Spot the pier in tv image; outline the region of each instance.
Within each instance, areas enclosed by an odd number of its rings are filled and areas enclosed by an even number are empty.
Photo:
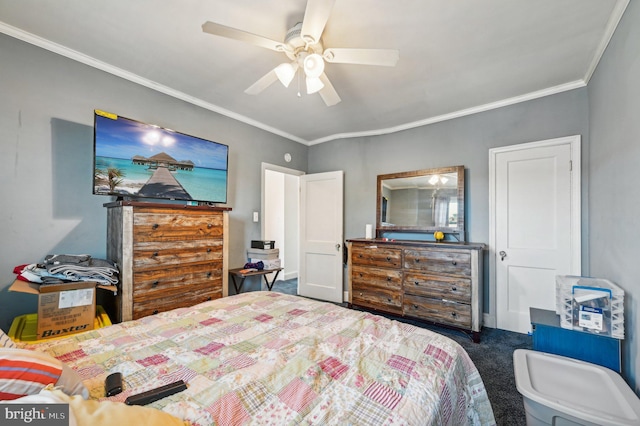
[[[227,203],[228,156],[228,146],[220,143],[199,138],[101,111],[96,110],[94,116],[94,194],[123,197],[180,200],[213,203]]]

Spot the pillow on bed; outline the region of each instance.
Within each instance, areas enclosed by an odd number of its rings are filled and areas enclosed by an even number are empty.
[[[0,330],[0,348],[5,347],[11,348],[15,348],[17,346],[13,340],[1,329]]]
[[[62,391],[68,394],[79,395],[86,399],[89,395],[78,374],[60,361],[42,352],[13,348],[0,348],[0,400],[11,400],[27,395],[37,394],[49,384],[60,387]]]

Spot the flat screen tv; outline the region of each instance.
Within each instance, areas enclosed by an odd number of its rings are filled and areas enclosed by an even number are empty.
[[[93,193],[99,195],[107,195],[130,199],[180,200],[197,203],[215,204],[227,202],[228,159],[228,145],[199,138],[98,110],[94,110],[94,170]]]

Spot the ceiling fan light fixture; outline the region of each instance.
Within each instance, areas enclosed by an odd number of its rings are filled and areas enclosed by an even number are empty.
[[[307,76],[306,78],[307,94],[312,94],[317,92],[324,88],[324,83],[317,77],[313,77]]]
[[[303,65],[306,76],[314,78],[319,78],[324,71],[324,61],[321,55],[314,53],[306,56],[304,59]]]
[[[275,68],[274,71],[276,75],[282,84],[287,88],[295,76],[298,66],[294,63],[282,63]]]

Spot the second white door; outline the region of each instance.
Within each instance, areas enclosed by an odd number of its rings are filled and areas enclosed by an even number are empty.
[[[580,210],[579,136],[570,137],[491,150],[495,194],[494,223],[495,239],[492,263],[495,269],[496,313],[497,328],[524,333],[531,330],[529,307],[555,310],[556,275],[580,275],[580,258]]]

